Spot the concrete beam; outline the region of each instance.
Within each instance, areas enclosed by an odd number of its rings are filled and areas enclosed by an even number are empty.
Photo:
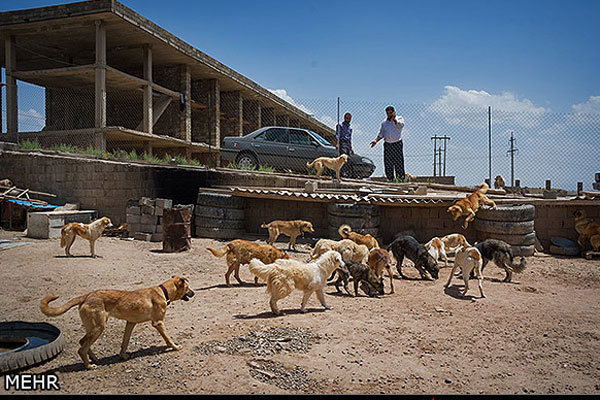
[[[190,66],[184,64],[180,66],[180,90],[184,95],[184,102],[183,109],[180,109],[179,118],[179,138],[186,141],[191,142],[192,138],[192,119],[191,96],[191,77]]]
[[[4,40],[5,50],[5,58],[6,90],[7,122],[7,133],[18,133],[18,106],[17,87],[16,78],[12,75],[16,70],[16,55],[15,40],[14,36],[9,36]]]
[[[96,63],[95,68],[95,127],[100,128],[106,127],[106,43],[106,30],[105,23],[98,19],[96,22],[95,47],[95,59]]]
[[[286,113],[286,115],[280,115],[276,114],[275,117],[275,125],[278,126],[286,127],[289,126],[289,117]]]
[[[250,133],[258,129],[262,126],[261,123],[261,106],[258,100],[243,100],[243,119],[244,123],[243,130],[244,134]]]
[[[290,119],[289,122],[289,127],[300,127],[300,121],[297,119]]]
[[[230,136],[234,136],[238,137],[243,135],[243,100],[240,91],[234,91],[232,92],[221,92],[221,133],[222,137]]]
[[[275,120],[275,112],[274,108],[262,108],[261,111],[261,123],[262,127],[267,126],[272,126],[276,125]]]
[[[149,83],[143,87],[143,114],[142,131],[149,133],[153,133],[153,127],[154,123],[153,114],[152,82],[152,50],[150,46],[144,46],[143,51],[143,77]]]

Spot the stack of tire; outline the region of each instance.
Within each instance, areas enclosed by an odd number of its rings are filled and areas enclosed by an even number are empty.
[[[535,206],[529,204],[524,204],[520,205],[499,205],[497,209],[480,209],[477,213],[475,224],[478,240],[493,239],[501,240],[511,245],[514,256],[532,256],[535,251],[535,247],[536,235],[534,229]]]
[[[369,234],[376,238],[380,242],[379,232],[380,218],[379,208],[377,205],[367,204],[330,203],[328,203],[328,220],[329,224],[328,231],[328,235],[330,239],[341,240],[338,230],[341,225],[346,224],[350,226],[353,231],[364,235]]]
[[[245,215],[244,208],[245,205],[244,198],[230,195],[206,192],[199,192],[195,209],[195,236],[200,237],[220,239],[237,239],[242,237],[244,233],[244,219]]]

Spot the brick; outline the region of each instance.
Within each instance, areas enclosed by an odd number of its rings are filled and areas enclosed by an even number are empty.
[[[141,216],[138,214],[131,215],[133,214],[127,214],[126,217],[127,224],[140,224],[141,222]]]
[[[141,216],[140,223],[144,225],[157,225],[158,219],[158,217],[153,215],[146,215],[142,214]]]
[[[138,217],[141,213],[141,208],[138,206],[131,206],[126,208],[126,213],[129,215],[138,215]]]
[[[148,233],[140,232],[135,232],[134,237],[135,240],[150,241],[152,234]]]

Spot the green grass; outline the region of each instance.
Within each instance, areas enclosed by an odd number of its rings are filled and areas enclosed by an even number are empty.
[[[275,170],[273,167],[266,165],[259,165],[258,171],[263,172],[268,172],[272,173],[276,171]]]
[[[21,141],[19,147],[23,150],[37,150],[42,149],[42,147],[37,139],[36,139],[32,141],[31,140],[27,140]]]
[[[74,146],[69,145],[65,144],[59,144],[53,146],[49,148],[50,150],[57,151],[73,153],[82,153],[82,150]]]

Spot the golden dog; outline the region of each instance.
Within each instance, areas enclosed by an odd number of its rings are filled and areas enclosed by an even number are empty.
[[[314,233],[313,226],[311,222],[300,220],[286,221],[276,220],[266,224],[262,223],[261,228],[266,228],[269,232],[269,238],[267,243],[272,245],[281,233],[290,237],[290,241],[287,249],[293,248],[295,251],[296,238],[305,232]]]
[[[374,248],[379,248],[379,245],[377,241],[372,235],[368,234],[364,235],[354,232],[352,232],[352,228],[348,225],[344,224],[339,227],[338,232],[343,239],[349,239],[360,245],[365,245],[370,250]]]
[[[121,347],[120,356],[124,359],[128,358],[126,352],[133,328],[136,324],[151,321],[153,327],[156,328],[167,344],[174,350],[181,350],[181,346],[175,344],[166,332],[163,321],[165,316],[167,306],[171,301],[182,300],[186,301],[195,294],[188,286],[188,279],[174,275],[171,279],[157,286],[132,291],[112,290],[98,290],[72,299],[62,306],[55,308],[48,305],[59,296],[47,296],[41,302],[40,309],[46,316],[55,317],[63,314],[74,306],[79,306],[79,313],[86,332],[85,336],[79,342],[81,346],[78,352],[86,369],[96,369],[96,365],[89,363],[89,357],[94,363],[98,360],[90,348],[101,335],[110,316],[127,321]]]
[[[219,257],[227,256],[228,270],[225,275],[226,283],[228,287],[232,287],[230,280],[231,273],[234,272],[234,276],[240,285],[243,283],[239,276],[239,270],[241,265],[245,264],[249,264],[252,259],[256,258],[267,264],[269,264],[280,258],[289,259],[289,255],[282,251],[271,245],[266,245],[239,239],[229,242],[222,250],[218,250],[211,248],[207,248],[214,256]],[[258,277],[255,277],[255,284],[258,284]]]
[[[320,177],[325,167],[335,171],[338,180],[340,180],[340,171],[343,165],[348,161],[349,157],[347,154],[343,154],[336,158],[320,157],[316,159],[311,162],[306,164],[308,168],[312,168],[313,166],[316,170],[316,175]]]
[[[71,257],[70,249],[77,236],[79,236],[89,241],[90,244],[91,256],[95,258],[96,257],[94,248],[95,242],[102,234],[107,227],[112,227],[111,219],[104,217],[89,224],[78,223],[74,222],[66,225],[61,228],[61,247],[65,247],[65,252],[67,257]]]
[[[495,177],[494,186],[495,189],[500,189],[505,187],[506,185],[505,181],[502,175],[501,176],[500,174]]]
[[[360,245],[349,239],[344,239],[340,241],[336,241],[327,239],[320,239],[316,244],[311,253],[310,259],[313,260],[318,258],[328,251],[331,250],[337,251],[342,257],[343,261],[347,262],[350,261],[366,264],[369,256],[369,249],[364,245]]]
[[[383,278],[383,270],[387,271],[390,280],[391,292],[389,293],[394,293],[393,274],[391,268],[391,256],[388,251],[379,248],[375,248],[370,251],[368,259],[368,264],[374,271],[378,278]]]
[[[303,291],[304,295],[302,301],[300,311],[306,313],[306,304],[314,291],[325,309],[332,309],[326,303],[323,290],[327,282],[327,277],[331,275],[336,269],[342,267],[343,263],[341,255],[335,251],[327,251],[314,262],[306,263],[291,259],[287,260],[278,260],[273,263],[265,265],[261,260],[253,259],[250,263],[249,268],[251,272],[260,278],[266,280],[267,284],[267,292],[271,295],[270,304],[272,312],[276,315],[283,315],[277,306],[277,302],[291,294],[294,289]]]
[[[600,225],[592,220],[591,218],[586,218],[586,214],[585,211],[580,209],[574,212],[575,220],[575,228],[579,235],[578,242],[581,247],[585,250],[587,240],[589,240],[595,252],[596,251],[600,250]]]
[[[451,213],[455,222],[460,216],[466,216],[466,217],[463,223],[463,228],[467,230],[468,223],[474,219],[478,210],[482,204],[486,205],[491,204],[493,209],[497,209],[496,205],[494,201],[487,198],[484,194],[488,191],[489,187],[486,183],[482,183],[478,190],[464,198],[457,201],[447,209],[447,212]]]

